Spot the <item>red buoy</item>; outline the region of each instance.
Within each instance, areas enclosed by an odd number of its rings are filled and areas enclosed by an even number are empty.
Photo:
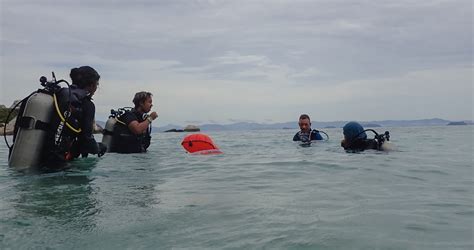
[[[222,153],[214,143],[212,140],[208,135],[204,134],[190,134],[192,135],[187,135],[183,140],[181,144],[187,152],[191,153],[202,154],[218,154]]]

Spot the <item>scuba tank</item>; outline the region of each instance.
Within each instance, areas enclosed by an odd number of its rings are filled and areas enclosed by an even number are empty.
[[[103,132],[102,142],[106,147],[107,145],[107,152],[111,152],[110,151],[112,143],[114,127],[116,123],[116,119],[115,116],[110,115],[105,125]],[[115,110],[111,110],[112,115],[114,111]]]
[[[14,140],[14,144],[9,157],[9,166],[14,168],[17,170],[23,170],[39,164],[42,152],[42,147],[47,134],[47,128],[53,113],[53,98],[51,94],[46,91],[39,91],[29,96],[24,107],[23,113],[18,115],[18,118],[15,125],[18,129]]]
[[[55,106],[58,111],[57,101],[55,95],[61,88],[58,83],[64,82],[69,85],[68,81],[62,80],[57,81],[53,72],[53,80],[48,82],[46,77],[42,76],[40,79],[41,84],[44,88],[34,92],[17,104],[8,115],[7,120],[17,105],[21,104],[20,110],[15,123],[15,128],[13,138],[13,144],[11,147],[6,140],[9,151],[9,166],[19,171],[28,169],[32,167],[38,167],[41,162],[46,142],[53,130],[51,123],[53,117]],[[70,126],[66,119],[62,125]]]
[[[105,127],[103,131],[102,143],[107,146],[107,152],[111,152],[113,144],[113,139],[115,124],[116,124],[118,120],[117,119],[127,111],[131,110],[131,108],[127,107],[123,107],[125,108],[120,108],[117,110],[111,110],[111,113],[105,125]]]

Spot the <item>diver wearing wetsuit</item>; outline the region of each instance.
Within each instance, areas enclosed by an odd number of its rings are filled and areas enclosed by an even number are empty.
[[[101,143],[96,142],[93,135],[95,112],[95,106],[92,101],[92,97],[97,89],[98,83],[100,76],[92,67],[86,66],[71,69],[70,76],[72,80],[72,85],[68,88],[63,88],[58,91],[56,95],[58,104],[55,111],[51,122],[52,128],[48,134],[43,153],[42,162],[49,167],[61,166],[66,161],[71,160],[80,156],[86,157],[90,154],[97,154],[100,158],[106,151],[106,146]],[[70,127],[61,120],[60,114],[65,118]]]
[[[341,142],[341,146],[346,150],[359,151],[363,151],[369,149],[382,150],[380,143],[375,139],[367,139],[367,135],[364,130],[364,129],[359,123],[355,122],[348,122],[343,128],[344,139]]]
[[[319,132],[320,131],[311,129],[311,123],[310,118],[307,114],[302,114],[299,119],[299,123],[298,124],[300,128],[300,131],[295,134],[293,138],[293,141],[309,142],[313,140],[323,140],[323,138]]]
[[[150,146],[151,136],[151,122],[158,117],[157,112],[151,112],[149,116],[147,113],[151,111],[152,103],[152,94],[148,92],[137,92],[133,100],[135,106],[132,110],[124,112],[124,114],[117,118],[117,122],[114,126],[113,136],[112,141],[111,152],[124,153],[141,153],[146,152],[148,147]]]

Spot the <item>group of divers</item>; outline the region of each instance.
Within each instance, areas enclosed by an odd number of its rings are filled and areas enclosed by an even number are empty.
[[[151,140],[151,124],[159,115],[155,112],[151,112],[152,104],[152,93],[143,91],[136,93],[133,99],[134,107],[112,110],[108,121],[104,129],[102,142],[96,142],[93,135],[95,116],[95,106],[91,99],[98,88],[100,76],[96,70],[89,66],[82,66],[70,70],[71,84],[65,80],[56,80],[54,73],[50,82],[44,76],[40,78],[42,88],[35,91],[16,104],[12,111],[19,107],[13,135],[13,144],[9,145],[5,137],[9,152],[9,166],[18,170],[27,170],[32,168],[63,169],[69,161],[79,157],[86,157],[90,154],[94,154],[101,158],[106,152],[125,153],[142,153],[147,151]],[[384,150],[384,145],[390,138],[389,133],[379,134],[371,129],[365,130],[358,122],[349,122],[343,128],[344,138],[341,142],[341,146],[348,152],[359,152],[369,149]],[[300,131],[294,135],[293,141],[297,141],[304,145],[310,145],[311,141],[323,140],[323,133],[329,138],[326,133],[311,128],[311,121],[309,115],[303,114],[299,119]],[[372,140],[366,136],[368,131],[374,132],[375,136]],[[60,87],[61,82],[68,86]]]

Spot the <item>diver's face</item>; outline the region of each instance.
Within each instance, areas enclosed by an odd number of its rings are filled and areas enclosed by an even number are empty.
[[[301,131],[306,132],[308,132],[309,131],[311,127],[311,123],[309,119],[300,119],[299,122],[299,126]]]
[[[153,105],[152,103],[152,99],[153,98],[149,97],[141,104],[141,108],[144,113],[146,113],[150,112]]]
[[[100,82],[96,81],[90,85],[86,88],[86,91],[88,91],[91,97],[92,96],[93,96],[96,91],[98,87],[99,83]]]

